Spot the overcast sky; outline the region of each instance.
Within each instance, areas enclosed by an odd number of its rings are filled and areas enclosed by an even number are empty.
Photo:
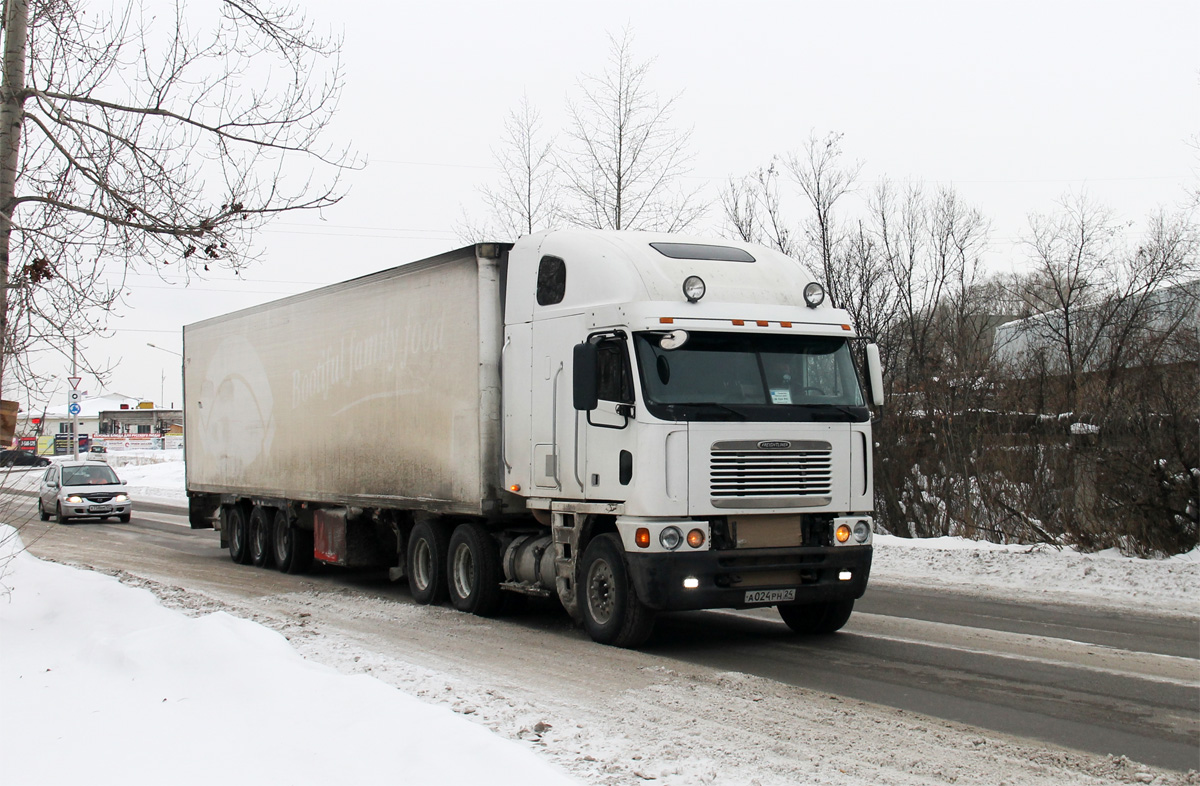
[[[182,324],[431,255],[460,245],[456,230],[464,215],[483,216],[477,188],[498,176],[493,157],[506,113],[526,94],[552,132],[562,128],[563,107],[581,75],[601,72],[608,54],[608,36],[630,26],[637,59],[655,59],[647,84],[663,98],[679,93],[674,123],[692,131],[693,169],[689,184],[709,187],[714,204],[718,186],[800,146],[811,133],[841,132],[847,158],[862,161],[862,189],[885,177],[952,185],[994,223],[987,263],[994,271],[1021,264],[1023,253],[1018,243],[1030,212],[1050,212],[1061,197],[1084,190],[1131,222],[1130,241],[1151,210],[1179,208],[1200,177],[1200,2],[823,2],[518,2],[374,2],[308,3],[313,20],[344,30],[347,84],[333,133],[370,159],[367,168],[347,175],[348,195],[324,216],[284,216],[259,236],[264,261],[238,280],[220,273],[185,288],[172,275],[135,274],[112,338],[91,341],[85,350],[98,362],[119,364],[107,390],[177,406],[181,403],[179,357]],[[720,208],[716,203],[698,230],[721,230]],[[80,386],[99,393],[95,379]],[[65,379],[54,400],[65,397]]]

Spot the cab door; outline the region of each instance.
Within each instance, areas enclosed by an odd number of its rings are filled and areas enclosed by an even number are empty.
[[[579,412],[581,452],[581,477],[583,481],[585,498],[592,500],[621,501],[626,500],[633,475],[633,462],[635,398],[628,344],[623,333],[593,334],[589,339],[597,347],[597,408],[589,412]]]

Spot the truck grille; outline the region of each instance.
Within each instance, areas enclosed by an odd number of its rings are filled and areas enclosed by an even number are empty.
[[[828,504],[832,485],[832,447],[830,443],[818,441],[772,441],[768,442],[737,441],[713,443],[710,460],[710,497],[714,507],[804,507]]]

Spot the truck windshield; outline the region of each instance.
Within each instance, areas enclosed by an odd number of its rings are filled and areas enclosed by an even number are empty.
[[[636,354],[648,411],[658,419],[698,421],[720,420],[862,422],[870,419],[847,341],[843,338],[796,335],[690,332],[685,345],[669,351],[658,346],[662,334],[635,333]]]

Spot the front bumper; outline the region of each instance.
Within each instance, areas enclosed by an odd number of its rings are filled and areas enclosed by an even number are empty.
[[[777,548],[712,550],[702,552],[626,553],[630,574],[639,598],[650,608],[661,611],[675,611],[720,608],[747,608],[775,604],[746,602],[747,592],[753,590],[795,590],[795,604],[860,598],[865,593],[872,560],[872,545],[862,546]],[[773,576],[792,575],[792,580],[773,584]],[[684,589],[684,579],[695,579],[698,586],[693,589]],[[841,579],[840,574],[849,571],[850,579]]]

